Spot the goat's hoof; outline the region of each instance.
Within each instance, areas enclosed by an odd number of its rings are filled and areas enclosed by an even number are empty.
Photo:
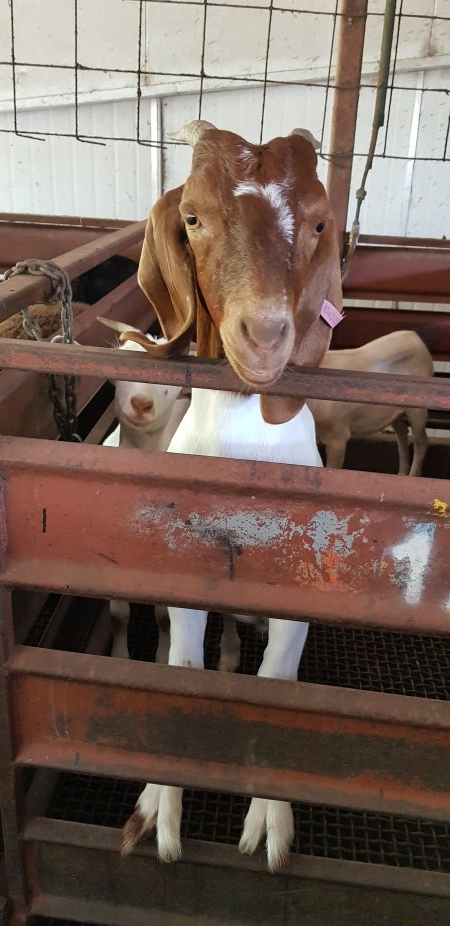
[[[150,833],[156,826],[157,834],[158,857],[164,862],[171,862],[176,860],[182,853],[180,837],[182,806],[182,789],[152,784],[147,784],[138,799],[135,810],[125,825],[122,832],[121,853],[124,857],[129,855],[137,843],[146,833]]]
[[[121,842],[121,856],[125,858],[125,857],[129,856],[137,843],[146,831],[145,820],[142,814],[139,810],[135,810],[122,829]]]
[[[161,790],[159,805],[157,827],[157,833],[158,855],[160,860],[167,863],[175,861],[179,858],[182,852],[180,837],[182,810],[182,789],[168,786],[164,786]]]
[[[251,855],[255,852],[263,837],[266,828],[267,800],[258,798],[253,798],[246,816],[244,824],[244,828],[239,845],[240,854]]]
[[[169,863],[176,861],[182,855],[182,849],[179,834],[179,832],[174,831],[170,832],[168,829],[164,828],[162,832],[159,828],[158,831],[158,857],[162,862]]]
[[[290,846],[293,838],[293,834],[286,839],[280,841],[279,837],[275,839],[272,839],[270,833],[268,833],[266,847],[268,868],[271,873],[275,872],[281,868],[288,859]]]
[[[218,666],[218,670],[221,672],[225,672],[232,673],[236,671],[239,665],[240,661],[240,653],[236,654],[228,653],[220,657],[220,660]]]
[[[259,844],[267,831],[266,849],[269,872],[276,872],[286,861],[289,854],[289,849],[294,837],[294,827],[292,809],[289,803],[253,798],[245,820],[244,829],[239,845],[239,851],[243,854],[253,855]]]
[[[122,832],[121,849],[121,854],[124,858],[129,855],[137,843],[146,833],[150,833],[155,827],[157,822],[162,789],[161,785],[147,784],[141,793],[136,804],[135,810],[123,828]]]
[[[114,643],[111,650],[111,658],[117,658],[129,660],[130,657],[129,654],[127,643]]]

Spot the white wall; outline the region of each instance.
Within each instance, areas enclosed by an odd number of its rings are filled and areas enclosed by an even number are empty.
[[[0,210],[8,212],[132,219],[145,219],[151,203],[159,196],[161,154],[159,149],[131,142],[111,141],[99,144],[79,141],[63,134],[69,132],[73,111],[66,103],[55,107],[22,109],[20,114],[21,130],[32,132],[46,131],[56,134],[34,138],[0,133]],[[89,136],[126,135],[134,130],[136,106],[133,100],[84,104],[80,108],[80,129]],[[148,134],[158,131],[158,102],[148,99],[142,108],[144,119],[148,124]],[[0,112],[0,130],[8,117]]]
[[[57,133],[38,139],[0,132],[0,210],[142,219],[161,191],[183,182],[189,170],[190,149],[166,143],[163,148],[137,144],[137,67],[151,72],[141,78],[140,139],[157,141],[190,119],[198,117],[204,6],[184,0],[170,3],[143,3],[142,44],[139,52],[139,3],[135,0],[78,0],[77,82],[78,118],[75,113],[75,3],[71,0],[34,0],[31,10],[30,0],[14,0],[17,128],[21,133]],[[390,110],[388,128],[381,131],[377,150],[391,157],[377,158],[367,185],[368,192],[361,215],[363,233],[441,237],[449,234],[450,190],[448,162],[416,159],[442,156],[450,108],[450,21],[426,19],[427,15],[450,17],[449,0],[404,0],[402,26],[399,37],[395,82],[403,88],[388,95]],[[333,92],[326,93],[325,82],[332,40],[333,19],[322,14],[335,9],[335,0],[274,0],[267,76],[284,84],[267,86],[263,130],[264,140],[303,124],[328,146]],[[250,141],[259,141],[263,102],[262,79],[265,67],[270,0],[245,0],[252,9],[242,9],[235,0],[225,0],[222,6],[208,6],[203,67],[209,76],[203,83],[201,117],[242,134]],[[0,0],[0,129],[14,129],[10,1]],[[374,89],[362,86],[349,219],[354,216],[354,193],[360,182],[370,138],[374,99]],[[370,0],[362,83],[373,83],[380,46],[384,0]],[[75,129],[84,138],[126,138],[130,141],[108,140],[102,145],[75,140]],[[307,86],[287,82],[307,79],[323,85]],[[326,178],[326,162],[320,161],[320,176]]]

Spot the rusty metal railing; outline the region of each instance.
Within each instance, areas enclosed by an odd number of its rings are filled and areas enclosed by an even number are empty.
[[[450,548],[450,500],[446,481],[318,469],[156,454],[150,459],[135,452],[6,436],[0,439],[0,489],[2,542],[0,556],[3,745],[0,754],[2,804],[11,908],[19,923],[28,913],[49,915],[62,909],[51,893],[43,859],[53,857],[45,839],[87,872],[92,867],[86,829],[51,826],[26,815],[22,771],[27,766],[211,787],[280,798],[305,800],[443,821],[450,818],[450,704],[392,695],[178,669],[21,646],[15,641],[10,589],[34,589],[100,597],[114,596],[270,614],[291,619],[308,617],[331,624],[386,628],[418,633],[449,634],[450,600],[447,577]],[[142,355],[100,348],[4,341],[0,346],[0,365],[8,376],[69,371],[86,377],[159,381],[233,390],[237,380],[227,365],[188,358],[168,363],[150,361]],[[449,409],[450,381],[296,369],[271,392]],[[448,876],[412,877],[390,873],[391,887],[450,895]],[[118,840],[95,829],[90,839],[113,857]],[[270,519],[270,543],[255,528]],[[90,907],[70,905],[64,908],[80,918]],[[7,309],[26,298],[15,291]],[[353,867],[349,880],[360,877]]]

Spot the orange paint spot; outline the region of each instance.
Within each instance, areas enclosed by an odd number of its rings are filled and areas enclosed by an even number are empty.
[[[331,583],[336,583],[338,580],[338,571],[337,567],[339,566],[340,558],[336,551],[332,548],[326,551],[323,557],[323,562],[324,566],[328,573],[328,578]]]

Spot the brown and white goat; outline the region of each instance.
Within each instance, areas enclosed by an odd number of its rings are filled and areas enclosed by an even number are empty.
[[[224,353],[244,384],[257,391],[279,380],[289,362],[319,366],[329,345],[331,328],[323,316],[325,304],[339,318],[342,296],[335,226],[324,189],[316,174],[317,158],[310,134],[301,130],[259,146],[200,120],[184,127],[175,137],[194,147],[191,173],[184,186],[165,194],[154,206],[149,217],[137,279],[157,312],[168,345],[150,345],[143,338],[141,343],[155,358],[187,349],[193,334],[200,355],[220,356]],[[320,466],[312,415],[303,400],[193,389],[191,405],[168,449],[175,452]],[[142,834],[156,827],[159,856],[166,861],[175,860],[181,853],[180,835],[182,788],[147,784],[123,833],[122,851],[128,853]],[[252,854],[266,832],[269,869],[277,869],[286,858],[293,835],[293,816],[289,803],[253,797],[245,822],[239,850]],[[258,675],[295,680],[309,625],[298,621],[270,619],[268,643]],[[203,641],[208,611],[170,607],[170,664],[203,667]],[[139,336],[125,333],[122,337],[137,340]]]
[[[346,446],[349,438],[370,435],[391,425],[395,432],[398,445],[400,474],[419,476],[428,445],[426,430],[427,410],[420,408],[406,408],[352,403],[329,400],[310,399],[307,403],[315,418],[317,438],[326,447],[326,465],[331,468],[341,468],[344,462]],[[358,348],[327,352],[321,366],[328,369],[352,370],[429,377],[433,376],[433,360],[423,340],[414,331],[396,331],[381,337]],[[411,467],[409,463],[408,438],[408,423],[411,429],[414,453]]]

